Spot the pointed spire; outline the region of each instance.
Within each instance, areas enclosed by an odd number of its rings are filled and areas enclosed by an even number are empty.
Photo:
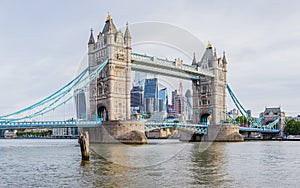
[[[107,14],[106,22],[111,20],[112,18],[109,11],[108,12],[108,16]]]
[[[108,32],[112,32],[113,33],[117,32],[117,30],[113,22],[113,20],[109,12],[108,11],[108,15],[105,22],[105,25],[102,31],[103,34]]]
[[[194,52],[193,57],[192,65],[197,65],[195,54]]]
[[[208,49],[212,49],[212,43],[211,45],[210,41],[208,41],[207,48]]]
[[[222,62],[225,64],[227,64],[226,56],[225,55],[225,51],[223,51],[223,55]]]
[[[91,45],[89,44],[94,44],[95,42],[93,34],[93,29],[91,29],[91,32],[88,44]]]
[[[124,36],[124,38],[131,38],[131,37],[128,27],[128,21],[126,24],[126,28]]]
[[[214,57],[217,58],[216,48],[214,48],[213,53]]]

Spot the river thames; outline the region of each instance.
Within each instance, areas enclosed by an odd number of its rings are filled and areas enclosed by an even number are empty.
[[[86,163],[81,162],[80,149],[76,140],[18,139],[0,139],[0,187],[298,187],[300,171],[300,142],[278,141],[264,141],[229,143],[187,143],[174,140],[150,140],[149,144],[136,146],[105,144],[107,145],[91,145],[92,151],[91,160]]]

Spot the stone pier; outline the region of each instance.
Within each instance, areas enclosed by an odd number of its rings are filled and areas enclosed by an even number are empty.
[[[115,143],[136,144],[145,144],[147,143],[147,139],[145,135],[145,132],[144,121],[140,121],[132,120],[122,121],[117,120],[113,121],[104,121],[101,127],[93,128],[83,128],[83,131],[88,131],[89,133],[90,143]]]
[[[235,126],[230,124],[226,125],[212,125],[208,126],[208,133],[205,137],[205,141],[209,141],[226,142],[237,142],[244,141],[244,137],[239,133],[239,126]]]
[[[193,131],[186,130],[180,129],[179,130],[179,136],[180,134],[179,140],[181,141],[194,142],[198,142],[202,141],[203,137],[203,135],[198,133],[196,133]]]
[[[239,142],[244,141],[244,137],[239,133],[239,126],[234,126],[229,124],[227,125],[214,125],[216,126],[210,125],[208,127],[208,131],[207,135],[204,135],[187,130],[179,129],[180,140],[183,141],[205,141],[212,142],[210,141],[223,142]]]

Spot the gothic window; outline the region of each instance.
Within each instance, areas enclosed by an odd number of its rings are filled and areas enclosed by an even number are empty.
[[[119,103],[119,107],[118,105],[119,109],[118,113],[122,113],[122,103]]]
[[[115,110],[114,110],[116,114],[118,111],[118,103],[116,99],[115,104]]]
[[[93,92],[91,93],[93,93],[93,97],[96,97],[97,95],[96,88],[93,88]]]
[[[98,84],[98,95],[102,95],[103,93],[103,89],[104,89],[103,87],[103,83],[101,82],[99,83]]]
[[[219,75],[219,80],[223,81],[224,79],[222,72],[220,70]]]
[[[108,83],[105,83],[104,86],[104,93],[108,93],[109,90]]]
[[[125,101],[123,101],[122,113],[125,113]]]
[[[207,93],[207,86],[203,86],[202,89],[202,93]]]

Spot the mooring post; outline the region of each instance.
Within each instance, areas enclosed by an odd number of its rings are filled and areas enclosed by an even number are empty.
[[[82,159],[83,160],[89,160],[89,154],[90,156],[89,147],[89,135],[87,131],[86,130],[83,134],[81,131],[78,139],[78,143],[80,144]]]

